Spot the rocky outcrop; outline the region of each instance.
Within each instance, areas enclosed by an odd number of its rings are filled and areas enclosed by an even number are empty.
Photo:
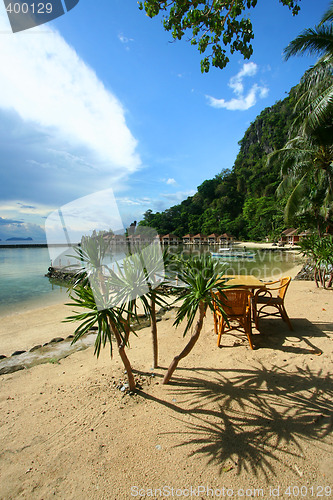
[[[57,282],[67,285],[74,283],[75,279],[75,273],[70,271],[66,271],[62,269],[57,269],[53,267],[48,267],[48,272],[45,276]]]
[[[294,279],[295,280],[313,281],[314,279],[314,268],[313,264],[307,263],[306,263],[299,272]]]

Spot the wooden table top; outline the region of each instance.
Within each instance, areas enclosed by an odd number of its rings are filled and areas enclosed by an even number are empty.
[[[253,275],[224,275],[223,278],[228,278],[228,280],[226,284],[236,286],[244,287],[253,289],[258,288],[262,288],[266,285],[265,284]]]

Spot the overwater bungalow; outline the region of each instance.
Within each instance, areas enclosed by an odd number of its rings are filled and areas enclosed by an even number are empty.
[[[222,245],[229,244],[233,242],[234,238],[233,236],[227,233],[225,233],[218,237],[218,243]]]
[[[207,243],[207,236],[200,233],[196,234],[198,235],[193,236],[193,243],[196,244],[203,244]]]
[[[218,234],[214,233],[210,234],[207,238],[207,240],[208,244],[218,244],[219,242],[218,240],[220,236]]]
[[[185,234],[187,235],[183,236],[182,241],[184,245],[193,244],[193,234]]]
[[[165,235],[161,238],[163,246],[164,245],[177,245],[179,244],[181,240],[175,235],[170,233]]]

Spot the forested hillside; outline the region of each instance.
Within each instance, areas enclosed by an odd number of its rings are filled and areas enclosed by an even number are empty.
[[[140,225],[147,225],[155,228],[159,234],[173,233],[181,237],[188,233],[202,233],[208,235],[212,233],[230,233],[239,238],[259,240],[267,236],[276,237],[284,227],[283,216],[283,203],[276,198],[275,191],[280,182],[280,170],[278,165],[267,167],[266,162],[267,155],[276,149],[282,148],[288,139],[288,132],[293,119],[294,95],[293,89],[287,98],[264,110],[260,114],[247,130],[243,138],[239,141],[240,149],[232,170],[224,169],[212,179],[204,181],[197,189],[197,193],[193,196],[189,197],[181,203],[161,212],[153,213],[150,209],[145,213]]]

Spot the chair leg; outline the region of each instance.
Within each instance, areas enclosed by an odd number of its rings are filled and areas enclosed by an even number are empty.
[[[214,328],[215,334],[218,334],[218,320],[216,312],[214,310],[213,314],[214,322]]]
[[[285,308],[283,304],[280,307],[280,311],[282,319],[286,322],[290,330],[293,331],[293,328],[287,313]]]
[[[251,317],[249,314],[245,324],[245,329],[246,333],[250,346],[251,349],[254,350],[254,347],[252,341],[252,332]]]
[[[220,318],[219,325],[219,329],[217,341],[217,346],[220,347],[220,345],[221,337],[224,331],[224,318]]]
[[[259,330],[258,326],[259,324],[259,310],[258,312],[255,304],[254,304],[252,309],[254,322],[256,329]]]

